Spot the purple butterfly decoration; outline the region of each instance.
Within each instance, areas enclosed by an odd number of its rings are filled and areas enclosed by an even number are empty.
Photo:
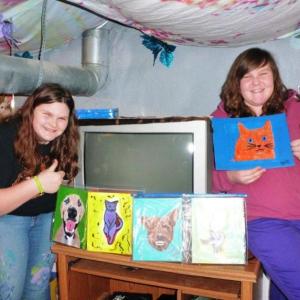
[[[0,13],[0,38],[4,38],[5,42],[6,41],[10,48],[14,47],[18,48],[18,43],[20,42],[13,38],[13,23],[9,22],[11,21],[3,20],[3,17]]]

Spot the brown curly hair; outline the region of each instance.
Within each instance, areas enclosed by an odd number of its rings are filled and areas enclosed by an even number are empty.
[[[237,56],[230,69],[221,90],[220,97],[224,104],[225,111],[232,117],[236,117],[255,116],[254,112],[246,105],[240,91],[240,82],[245,74],[257,68],[269,65],[273,74],[274,84],[274,90],[269,100],[263,105],[262,112],[263,115],[268,115],[283,112],[284,108],[284,101],[286,101],[288,97],[288,90],[283,83],[281,79],[277,65],[272,55],[268,51],[258,48],[250,48]]]
[[[52,163],[54,158],[58,160],[58,165],[57,170],[63,170],[65,173],[65,180],[71,181],[78,174],[78,151],[79,137],[78,124],[75,112],[75,106],[74,101],[70,92],[58,84],[51,84],[53,83],[43,85],[34,91],[32,95],[28,97],[24,104],[16,113],[15,117],[20,118],[20,126],[14,143],[14,147],[17,157],[20,161],[23,167],[23,171],[19,175],[17,181],[21,181],[25,178],[33,176],[37,174],[42,170],[49,167]],[[38,141],[32,125],[34,109],[41,104],[45,104],[54,103],[54,102],[65,103],[69,109],[69,116],[67,128],[65,130],[62,135],[61,135],[51,142],[50,151],[50,155],[45,157],[40,154],[38,150]]]

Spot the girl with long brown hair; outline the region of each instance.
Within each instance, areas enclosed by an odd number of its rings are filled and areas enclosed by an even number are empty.
[[[62,181],[71,182],[78,172],[78,157],[77,153],[79,138],[73,98],[70,92],[57,84],[45,84],[36,90],[27,99],[21,108],[11,117],[0,124],[0,276],[1,280],[0,289],[0,299],[23,300],[43,300],[49,299],[49,277],[54,260],[54,256],[51,252],[50,230],[52,222],[52,214],[55,207],[56,193]]]

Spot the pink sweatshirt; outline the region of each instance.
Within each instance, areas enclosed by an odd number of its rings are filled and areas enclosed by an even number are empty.
[[[251,220],[263,217],[269,218],[292,219],[300,219],[300,161],[295,157],[295,166],[292,167],[267,169],[265,173],[256,181],[248,185],[240,184],[231,184],[227,177],[226,171],[213,171],[213,192],[242,193],[247,194],[246,202],[247,204],[247,219]],[[293,94],[285,103],[286,114],[290,137],[291,141],[296,139],[300,139],[300,103]],[[211,115],[215,117],[224,117],[228,116],[224,109],[222,101]]]

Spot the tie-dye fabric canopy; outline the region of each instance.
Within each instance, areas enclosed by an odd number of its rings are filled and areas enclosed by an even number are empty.
[[[263,42],[280,38],[300,35],[300,1],[294,0],[163,0],[75,0],[63,1],[48,0],[46,11],[44,1],[38,0],[0,0],[0,51],[8,52],[10,45],[18,47],[20,51],[36,51],[40,48],[41,36],[41,18],[43,7],[46,12],[45,24],[47,41],[44,48],[49,49],[57,47],[79,37],[85,29],[92,28],[103,23],[105,19],[111,20],[135,28],[148,35],[153,36],[170,44],[181,45],[230,47]]]
[[[89,9],[99,14],[140,30],[147,34],[152,35],[160,39],[176,44],[181,44],[199,46],[207,45],[210,46],[235,46],[267,41],[279,38],[285,35],[296,34],[300,26],[300,1],[294,0],[180,0],[78,0],[70,0],[70,2]]]
[[[11,46],[15,52],[19,52],[28,51],[33,54],[37,53],[41,47],[41,31],[43,22],[45,30],[43,32],[45,42],[45,50],[58,47],[80,37],[82,33],[85,29],[93,28],[104,23],[103,19],[96,15],[73,5],[67,4],[60,1],[52,0],[45,1],[39,0],[0,0],[0,52],[9,54]]]

